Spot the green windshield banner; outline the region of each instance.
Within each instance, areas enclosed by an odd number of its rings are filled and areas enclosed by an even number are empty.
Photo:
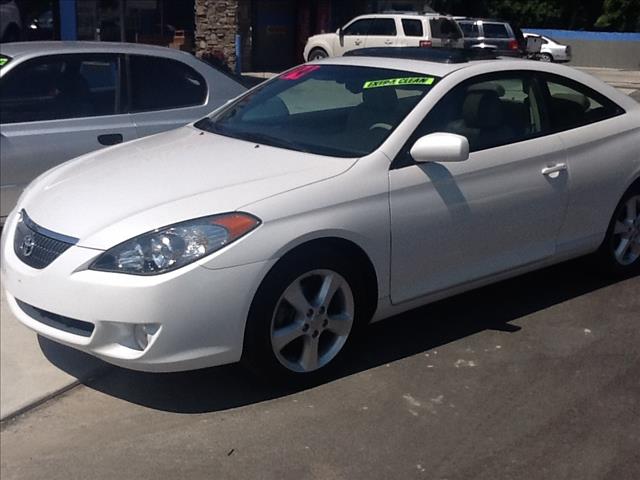
[[[407,77],[405,78],[399,78],[380,80],[371,81],[365,82],[363,88],[366,89],[384,87],[391,86],[414,85],[432,85],[435,79],[432,77]]]

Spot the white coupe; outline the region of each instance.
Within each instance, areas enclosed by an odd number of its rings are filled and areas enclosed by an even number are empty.
[[[144,371],[179,371],[240,361],[265,375],[293,380],[315,378],[340,361],[361,326],[460,292],[592,252],[613,272],[632,274],[640,265],[640,104],[585,73],[557,65],[521,60],[472,60],[463,52],[446,54],[421,48],[403,51],[337,58],[299,66],[257,87],[192,125],[85,155],[53,169],[36,179],[25,191],[7,221],[2,238],[2,275],[9,308],[22,323],[44,336],[121,366]]]

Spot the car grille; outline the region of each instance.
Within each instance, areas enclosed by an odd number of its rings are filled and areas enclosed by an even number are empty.
[[[77,239],[58,234],[45,229],[36,224],[28,217],[27,213],[23,210],[14,235],[14,250],[17,256],[26,264],[35,269],[43,269],[49,265],[71,246],[77,243]]]
[[[94,325],[91,323],[66,317],[37,308],[16,299],[16,302],[23,311],[33,319],[41,323],[57,329],[62,330],[75,335],[86,337],[90,337],[94,329]]]

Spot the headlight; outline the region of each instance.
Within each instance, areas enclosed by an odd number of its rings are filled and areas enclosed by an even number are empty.
[[[245,213],[231,213],[195,219],[161,228],[152,232],[146,233],[118,245],[105,252],[88,267],[93,270],[115,272],[138,275],[156,275],[180,268],[220,249],[248,233],[260,224],[260,219]]]

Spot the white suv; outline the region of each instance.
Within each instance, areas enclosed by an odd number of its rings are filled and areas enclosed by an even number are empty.
[[[450,17],[434,14],[372,14],[356,17],[335,33],[322,34],[313,36],[308,39],[303,54],[306,61],[316,60],[328,57],[342,56],[345,52],[361,48],[384,47],[444,47],[463,48],[463,34],[457,23]]]

